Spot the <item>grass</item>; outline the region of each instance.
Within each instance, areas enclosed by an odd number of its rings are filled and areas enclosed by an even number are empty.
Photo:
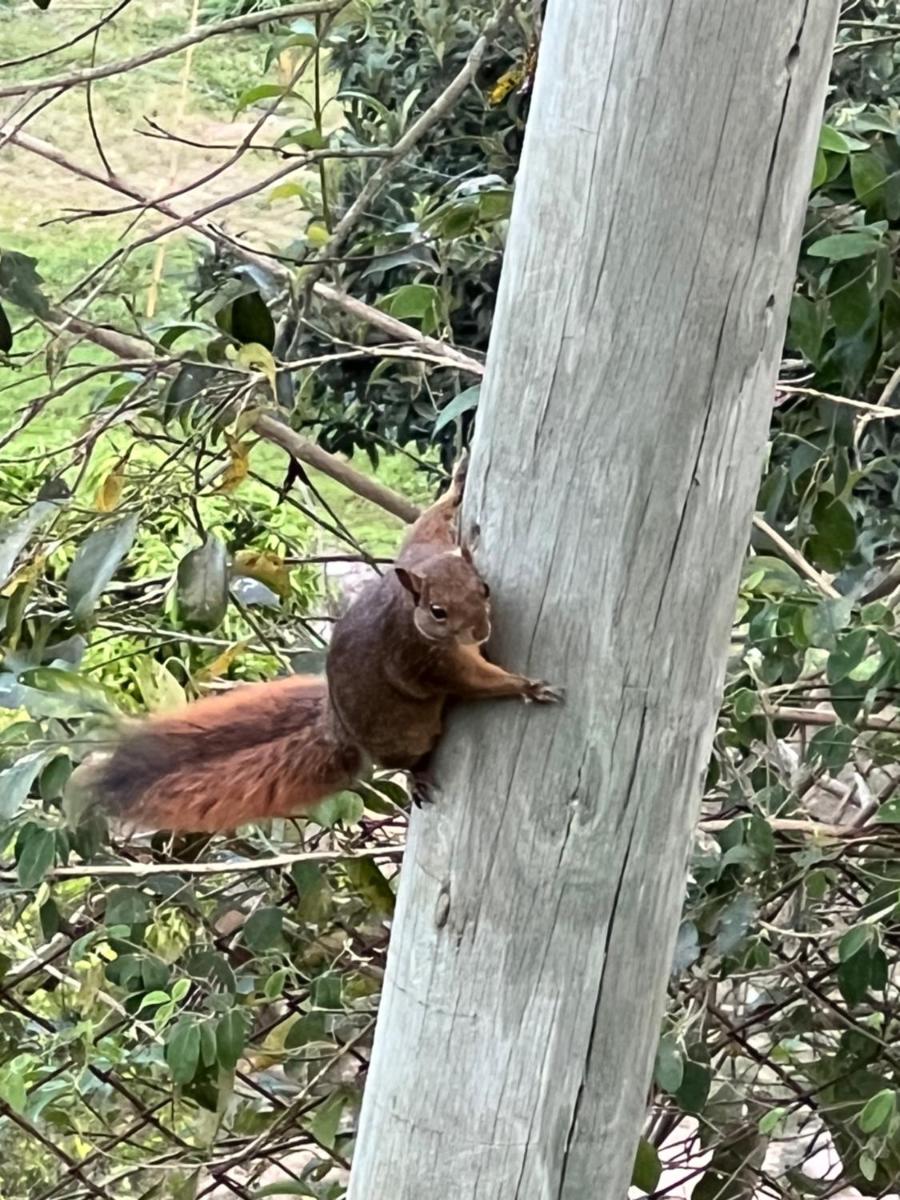
[[[75,162],[103,172],[98,142],[114,173],[152,195],[188,185],[213,172],[228,158],[227,151],[181,146],[151,137],[147,117],[201,144],[233,145],[250,130],[259,113],[250,108],[234,116],[239,98],[248,88],[278,79],[277,66],[265,72],[266,36],[250,33],[210,39],[196,47],[188,71],[184,54],[160,59],[136,71],[99,81],[90,90],[96,141],[82,88],[68,90],[27,124],[27,132],[52,144]],[[114,193],[27,152],[7,145],[0,153],[0,246],[34,256],[51,300],[64,296],[92,267],[116,252],[123,238],[158,227],[160,217],[130,212],[72,220],[74,211],[123,207]],[[113,377],[86,383],[53,403],[0,456],[0,500],[29,492],[37,466],[9,467],[10,451],[22,458],[67,445],[83,428],[95,401]],[[79,0],[57,0],[44,12],[28,0],[0,1],[0,60],[16,59],[70,39],[96,19],[100,10]],[[123,60],[177,38],[189,28],[191,0],[134,0],[99,37],[96,62]],[[89,310],[95,320],[109,319],[125,329],[145,315],[157,249],[149,245],[130,255]],[[306,219],[295,198],[272,202],[263,193],[215,215],[225,228],[260,244],[290,241],[292,225],[301,237]],[[377,555],[396,545],[398,523],[323,478],[321,490],[362,544]],[[15,349],[35,355],[18,380],[5,371],[0,392],[0,429],[9,425],[21,409],[48,389],[42,374],[44,334],[39,327],[17,337]],[[157,300],[156,319],[181,318],[196,257],[189,238],[168,238]],[[275,165],[271,155],[247,154],[220,175],[193,189],[181,202],[186,210],[229,194],[264,177]],[[63,74],[92,64],[91,38],[51,57],[1,71],[3,83]],[[421,501],[427,498],[428,484],[407,459],[396,455],[379,466],[378,478]],[[88,493],[129,435],[119,429],[101,441],[84,487]],[[286,469],[282,452],[262,445],[253,454],[253,468],[279,483]],[[305,105],[300,100],[287,103],[266,128],[267,139],[287,125],[310,122]],[[83,343],[71,355],[85,365],[104,360],[103,353]],[[53,463],[66,466],[65,453]]]

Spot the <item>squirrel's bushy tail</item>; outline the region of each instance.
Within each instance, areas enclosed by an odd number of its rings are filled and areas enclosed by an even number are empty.
[[[242,686],[224,695],[203,699],[175,713],[153,717],[126,731],[109,757],[91,770],[91,790],[101,805],[115,815],[146,828],[196,832],[226,831],[251,821],[298,813],[352,784],[361,770],[360,752],[335,738],[328,706],[326,682],[319,678],[295,676],[270,682]]]

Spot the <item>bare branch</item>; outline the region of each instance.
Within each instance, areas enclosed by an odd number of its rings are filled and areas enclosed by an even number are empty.
[[[130,58],[61,76],[25,81],[0,88],[0,98],[22,95],[33,95],[46,90],[75,87],[93,80],[103,79],[126,72],[180,52],[191,46],[218,36],[241,30],[254,28],[267,23],[285,21],[296,17],[311,16],[328,13],[341,6],[330,0],[326,2],[286,6],[276,10],[266,9],[230,19],[215,25],[203,26],[169,43]]]

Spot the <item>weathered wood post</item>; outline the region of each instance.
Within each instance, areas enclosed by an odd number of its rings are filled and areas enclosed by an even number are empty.
[[[686,857],[719,698],[739,570],[758,481],[837,17],[837,0],[551,0],[517,190],[465,510],[466,526],[480,526],[477,559],[495,594],[496,651],[504,663],[568,686],[566,707],[541,710],[503,704],[459,713],[441,750],[439,804],[413,821],[350,1191],[353,1200],[623,1200],[645,1103],[684,884]]]

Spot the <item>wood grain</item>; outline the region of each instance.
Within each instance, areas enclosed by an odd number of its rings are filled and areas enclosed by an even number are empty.
[[[561,0],[549,6],[487,370],[464,519],[481,530],[476,557],[495,595],[496,658],[512,668],[568,687],[567,706],[548,710],[502,704],[458,713],[438,758],[441,799],[413,822],[349,1196],[356,1200],[623,1200],[642,1120],[684,886],[687,853],[720,694],[739,569],[750,527],[838,12],[836,0]]]

